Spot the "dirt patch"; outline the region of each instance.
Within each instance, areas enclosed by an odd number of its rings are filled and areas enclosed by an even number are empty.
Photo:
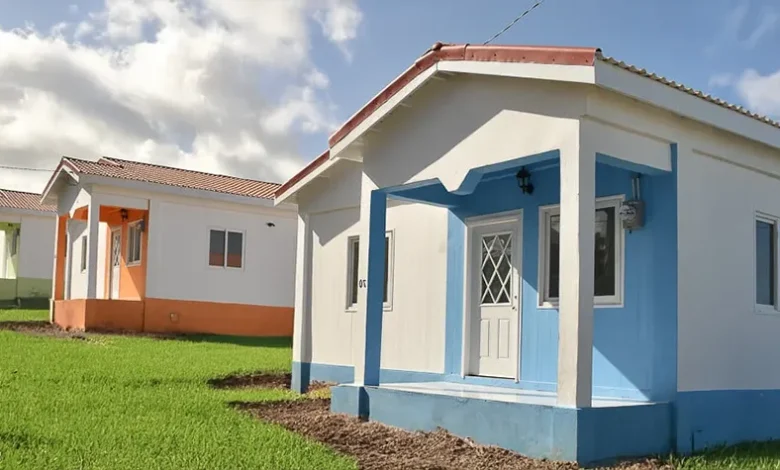
[[[498,447],[479,445],[441,430],[427,433],[405,431],[375,422],[367,422],[345,415],[330,413],[328,399],[310,399],[303,400],[263,403],[235,403],[236,407],[260,419],[280,425],[288,429],[325,444],[342,453],[357,458],[361,470],[403,469],[408,470],[459,470],[463,469],[484,470],[574,470],[581,467],[571,463],[532,459]],[[671,466],[655,460],[646,460],[624,463],[607,468],[614,470],[673,470]]]
[[[0,321],[0,330],[5,330],[34,335],[83,340],[87,340],[94,334],[106,334],[128,336],[142,337],[161,340],[166,340],[181,339],[185,335],[136,332],[119,330],[113,331],[104,331],[89,333],[76,329],[64,329],[55,324],[50,323],[46,321]]]
[[[232,375],[220,378],[209,380],[208,383],[212,387],[220,389],[245,388],[257,387],[275,389],[290,389],[292,377],[291,373],[281,374],[254,373],[250,374]],[[308,390],[309,394],[328,388],[333,384],[315,381],[310,383]]]
[[[84,332],[75,330],[66,330],[62,329],[57,326],[45,321],[4,321],[0,323],[0,330],[7,330],[22,333],[43,336],[48,336],[83,340],[88,339]]]

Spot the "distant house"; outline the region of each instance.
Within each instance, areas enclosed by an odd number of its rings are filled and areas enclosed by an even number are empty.
[[[300,391],[312,380],[332,380],[343,384],[332,390],[332,408],[405,428],[429,430],[440,426],[483,443],[499,445],[532,456],[589,462],[621,456],[694,451],[723,443],[780,438],[780,277],[778,273],[780,214],[780,123],[586,48],[448,45],[437,44],[377,95],[330,137],[329,149],[276,192],[278,204],[297,203],[299,218],[293,384]]]
[[[39,194],[2,189],[0,193],[0,303],[14,302],[27,304],[31,302],[46,304],[50,296],[53,265],[54,228],[56,215],[55,206],[41,204]]]
[[[61,161],[43,192],[43,203],[56,205],[59,216],[56,231],[56,257],[52,309],[53,320],[59,326],[91,330],[103,329],[160,332],[181,332],[273,336],[290,336],[292,329],[296,213],[293,205],[273,206],[272,196],[278,184],[103,157],[96,162],[65,157]]]

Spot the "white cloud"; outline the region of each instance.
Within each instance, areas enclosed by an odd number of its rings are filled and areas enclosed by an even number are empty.
[[[780,13],[772,6],[763,7],[757,14],[752,14],[750,0],[736,0],[733,5],[723,17],[721,26],[718,30],[713,40],[705,50],[706,55],[715,56],[720,50],[738,47],[749,50],[753,49],[773,33],[780,25]]]
[[[70,13],[72,14],[76,14],[79,12],[79,8],[77,4],[70,4],[68,8]]]
[[[726,87],[732,84],[734,79],[732,74],[728,73],[719,73],[711,76],[708,82],[708,88],[719,88]]]
[[[310,55],[311,18],[317,19],[329,41],[344,51],[355,37],[362,15],[352,0],[108,0],[101,11],[93,12],[80,24],[59,25],[47,34],[32,28],[0,31],[0,157],[4,165],[53,168],[61,155],[95,158],[105,155],[263,179],[284,180],[303,163],[295,151],[294,134],[330,131],[335,125],[332,105],[324,91],[329,85],[328,77],[316,67]],[[0,172],[0,185],[40,191],[47,175]],[[285,78],[272,90],[261,79],[270,71]]]
[[[743,44],[748,49],[752,49],[756,47],[764,37],[772,33],[780,23],[780,15],[772,9],[768,9],[762,13],[760,21],[750,34]]]
[[[755,70],[749,69],[744,72],[737,81],[736,86],[737,91],[741,97],[746,103],[748,108],[756,112],[780,118],[780,70],[767,75],[762,75]]]
[[[323,34],[330,40],[339,45],[346,58],[351,60],[351,51],[347,48],[348,43],[356,37],[358,27],[362,20],[362,13],[355,3],[347,2],[342,2],[338,0],[324,0],[323,4],[323,8],[316,13],[316,17],[322,28]]]

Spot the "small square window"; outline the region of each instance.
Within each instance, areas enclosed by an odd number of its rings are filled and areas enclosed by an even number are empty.
[[[755,225],[755,244],[756,288],[756,304],[761,307],[766,307],[774,309],[777,305],[777,222],[773,220],[761,217],[756,220]]]
[[[617,214],[622,198],[614,197],[596,200],[595,223],[594,266],[594,305],[618,305],[622,303],[623,241],[623,232]],[[541,208],[541,245],[544,258],[540,267],[540,301],[543,306],[555,306],[559,298],[560,268],[560,205]]]
[[[209,254],[209,265],[216,267],[243,268],[243,261],[244,236],[243,232],[214,229],[210,229]]]
[[[141,261],[142,239],[142,230],[141,221],[131,223],[128,227],[127,254],[127,265],[139,264]]]
[[[20,237],[20,228],[16,228],[13,232],[11,248],[11,256],[13,256],[17,254],[19,249]]]

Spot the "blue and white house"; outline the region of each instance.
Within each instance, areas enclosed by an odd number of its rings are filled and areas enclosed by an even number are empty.
[[[780,309],[778,298],[778,223],[780,219],[780,124],[586,48],[435,45],[331,136],[329,149],[277,191],[277,202],[296,202],[299,210],[293,376],[294,388],[302,391],[313,380],[334,381],[332,409],[412,430],[430,430],[439,426],[482,443],[499,445],[532,456],[591,463],[620,457],[697,451],[717,444],[780,438]]]

